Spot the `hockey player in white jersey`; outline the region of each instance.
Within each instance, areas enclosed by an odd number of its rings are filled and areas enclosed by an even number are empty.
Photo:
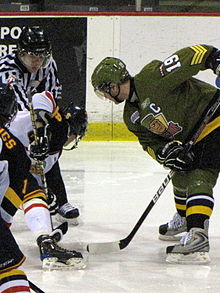
[[[23,111],[18,113],[16,121],[11,123],[10,130],[22,143],[25,147],[29,156],[32,158],[32,172],[37,178],[40,185],[41,185],[40,175],[37,175],[38,171],[36,167],[36,160],[44,161],[44,171],[46,179],[49,180],[47,176],[56,164],[62,152],[63,146],[67,147],[67,145],[71,144],[73,145],[72,150],[77,145],[80,139],[84,136],[87,129],[87,114],[85,110],[71,104],[60,110],[50,92],[46,91],[47,92],[37,93],[32,96],[32,104],[35,115],[38,144],[33,139],[33,124],[30,116],[29,111]],[[57,194],[57,188],[63,188],[65,192],[65,186],[61,187],[55,183],[50,185],[50,192]],[[64,219],[64,220],[74,224],[72,217],[68,218],[68,214]],[[56,219],[62,222],[62,218],[58,212],[56,215]],[[55,199],[59,202],[59,198]]]
[[[0,127],[0,136],[2,139],[2,147],[0,156],[0,160],[4,160],[8,162],[8,172],[10,181],[9,186],[2,200],[0,212],[3,220],[8,224],[12,224],[13,217],[20,207],[23,209],[27,225],[34,235],[40,250],[40,256],[43,263],[43,268],[48,269],[80,269],[85,267],[84,259],[81,253],[64,249],[57,245],[52,229],[50,215],[46,201],[46,195],[33,176],[30,172],[31,162],[27,155],[24,147],[20,141],[5,127]],[[2,100],[7,99],[7,96],[13,96],[14,92],[11,88],[10,91],[0,91],[0,97]]]
[[[35,90],[38,92],[49,91],[52,93],[54,99],[57,101],[61,98],[61,87],[57,75],[57,66],[52,54],[52,48],[51,43],[48,38],[42,27],[37,26],[27,27],[29,26],[23,28],[17,44],[17,49],[12,53],[0,58],[0,82],[5,83],[15,79],[19,80],[19,83],[15,84],[14,87],[18,103],[19,111],[29,111],[29,102],[26,93]],[[79,216],[79,210],[68,202],[66,190],[62,177],[59,165],[59,161],[58,161],[47,174],[48,188],[56,186],[56,196],[58,200],[58,212],[61,216],[62,222],[71,219],[73,223],[77,223],[77,219]]]

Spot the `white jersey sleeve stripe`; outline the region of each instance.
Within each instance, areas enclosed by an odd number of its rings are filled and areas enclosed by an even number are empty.
[[[51,100],[51,101],[53,105],[53,112],[54,112],[56,108],[56,104],[55,99],[54,99],[52,94],[48,91],[45,91],[45,94],[48,99]]]

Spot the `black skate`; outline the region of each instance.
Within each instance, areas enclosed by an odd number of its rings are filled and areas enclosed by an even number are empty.
[[[78,225],[78,222],[79,212],[78,208],[74,207],[69,203],[65,203],[65,204],[61,206],[58,210],[58,213],[56,215],[56,219],[57,221],[62,223],[64,222],[68,222],[70,224],[74,225]]]
[[[62,248],[59,246],[57,244],[49,235],[42,235],[38,237],[37,242],[38,245],[40,250],[40,256],[43,263],[42,268],[43,266],[43,269],[55,270],[74,269],[84,269],[86,266],[85,262],[81,253],[76,251],[72,251]]]

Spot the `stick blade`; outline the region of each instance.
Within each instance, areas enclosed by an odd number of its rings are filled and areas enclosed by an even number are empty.
[[[114,242],[96,243],[92,243],[87,245],[87,251],[92,254],[101,254],[113,252],[117,252],[121,250],[120,245],[120,241],[116,241]]]

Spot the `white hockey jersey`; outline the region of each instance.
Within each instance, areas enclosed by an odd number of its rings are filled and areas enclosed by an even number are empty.
[[[18,111],[18,112],[15,118],[11,123],[8,129],[13,135],[17,137],[24,146],[26,149],[28,155],[29,155],[28,151],[29,141],[28,135],[33,129],[30,113],[31,112],[26,109],[22,111]],[[47,91],[43,91],[45,92],[34,94],[32,98],[33,109],[35,110],[39,109],[44,110],[52,114],[55,111],[56,107],[56,103],[51,93]],[[57,154],[49,155],[45,160],[45,166],[44,170],[46,174],[47,173],[57,161],[59,157],[59,153],[55,153]]]

